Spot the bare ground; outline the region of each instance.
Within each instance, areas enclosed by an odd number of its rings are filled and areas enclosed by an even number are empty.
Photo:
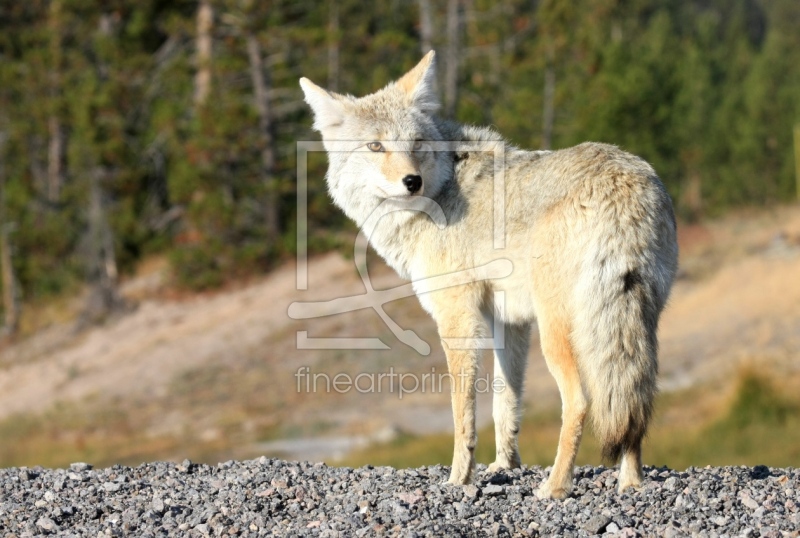
[[[393,302],[385,308],[401,327],[414,329],[433,348],[430,356],[421,356],[395,338],[373,310],[365,310],[306,321],[291,320],[286,312],[293,301],[316,301],[365,292],[352,261],[333,253],[309,260],[309,291],[297,291],[295,265],[287,265],[257,281],[221,292],[184,298],[169,298],[165,264],[154,264],[126,283],[122,293],[139,304],[133,312],[76,335],[68,322],[54,323],[19,342],[0,348],[0,420],[43,414],[68,404],[81,411],[108,405],[123,410],[131,426],[153,437],[170,436],[208,445],[200,457],[207,460],[251,456],[265,452],[303,459],[331,459],[376,440],[386,440],[401,431],[422,434],[451,429],[448,393],[428,390],[402,395],[385,387],[367,394],[353,389],[341,395],[318,384],[316,393],[298,387],[297,370],[306,365],[312,374],[385,374],[390,372],[445,373],[446,366],[433,323],[412,297]],[[800,372],[800,206],[741,214],[705,224],[680,227],[681,274],[661,323],[661,387],[668,391],[700,384],[721,385],[742,367],[761,369],[782,376]],[[528,409],[549,409],[558,404],[557,390],[545,367],[534,331],[527,384]],[[297,331],[308,331],[308,337],[380,337],[390,350],[297,350]],[[405,283],[377,260],[369,268],[375,288],[386,289]],[[187,444],[144,452],[144,457],[185,458]],[[491,405],[488,394],[479,399],[479,422],[489,422]],[[491,371],[489,356],[484,374]]]

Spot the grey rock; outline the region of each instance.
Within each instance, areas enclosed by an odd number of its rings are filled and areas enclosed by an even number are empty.
[[[54,531],[58,529],[58,525],[54,521],[48,517],[39,517],[36,522],[36,526],[44,530],[49,531]]]
[[[759,504],[746,492],[741,492],[739,497],[742,504],[747,507],[753,510],[759,508]]]
[[[591,534],[598,534],[605,530],[607,526],[611,523],[611,519],[607,516],[599,514],[590,518],[582,527]]]
[[[467,484],[469,485],[464,486],[464,496],[468,498],[473,499],[478,497],[480,491],[478,487],[472,484]]]
[[[680,530],[672,526],[668,526],[663,534],[664,538],[683,538],[688,536]]]
[[[491,484],[484,487],[481,491],[484,496],[496,496],[504,494],[504,489],[501,485]]]
[[[679,481],[677,477],[673,476],[671,476],[664,481],[663,486],[665,488],[670,491],[675,491],[679,485]]]
[[[163,501],[160,497],[154,497],[151,503],[151,507],[153,511],[159,514],[163,514],[165,510],[165,505]]]
[[[405,502],[410,505],[414,505],[420,501],[424,498],[419,490],[418,492],[409,493],[405,492],[397,493],[396,496],[401,500]]]

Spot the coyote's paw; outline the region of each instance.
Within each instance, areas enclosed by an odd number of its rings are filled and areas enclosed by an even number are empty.
[[[454,464],[447,482],[450,484],[459,485],[464,485],[469,483],[471,479],[474,466],[474,462],[469,460],[469,463],[460,465]]]
[[[520,461],[515,461],[517,462],[499,459],[489,465],[486,471],[490,473],[495,473],[499,471],[506,470],[514,469],[520,467]]]
[[[545,481],[539,488],[536,493],[537,497],[540,499],[564,499],[569,495],[572,489],[571,483],[569,486],[559,485],[552,485],[549,481]]]
[[[510,467],[503,462],[496,461],[492,463],[487,467],[487,472],[492,473],[496,473],[496,472],[509,469]]]
[[[454,456],[450,475],[448,481],[451,484],[464,485],[470,482],[475,464],[473,449],[463,449],[454,451]]]
[[[630,477],[620,476],[618,487],[618,493],[622,493],[629,489],[637,490],[641,487],[642,479],[638,476],[634,476]]]
[[[471,472],[458,472],[454,469],[451,473],[449,478],[446,483],[452,485],[465,485],[469,483],[471,476]]]

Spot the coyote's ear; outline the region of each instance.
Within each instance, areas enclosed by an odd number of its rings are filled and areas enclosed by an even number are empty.
[[[314,129],[321,132],[326,129],[339,125],[343,122],[344,116],[344,112],[343,103],[338,99],[336,95],[316,85],[307,78],[303,77],[298,81],[305,95],[305,100],[313,111],[315,120],[313,126]]]
[[[440,104],[436,92],[436,87],[435,80],[436,76],[435,61],[435,53],[432,49],[422,59],[417,65],[397,81],[397,85],[405,92],[411,104],[425,111],[433,111],[439,108]]]

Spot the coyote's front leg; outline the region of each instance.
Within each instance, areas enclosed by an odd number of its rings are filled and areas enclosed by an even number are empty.
[[[443,339],[443,345],[447,356],[448,366],[451,377],[451,394],[454,423],[454,452],[451,473],[448,482],[454,484],[465,484],[469,482],[475,462],[474,455],[477,439],[475,420],[476,406],[475,389],[475,380],[477,368],[477,357],[474,350],[450,349]]]
[[[474,453],[477,441],[475,420],[476,416],[476,388],[475,383],[480,355],[474,340],[484,336],[485,325],[478,306],[479,291],[469,286],[451,288],[445,292],[436,294],[435,309],[434,315],[447,359],[451,385],[451,396],[454,424],[454,451],[452,468],[448,482],[454,484],[465,484],[469,482],[474,466]]]
[[[517,440],[520,424],[522,394],[529,344],[530,324],[526,323],[518,325],[504,324],[504,338],[500,338],[501,334],[495,334],[493,398],[493,413],[496,443],[496,460],[487,468],[491,472],[516,468],[521,465]]]

